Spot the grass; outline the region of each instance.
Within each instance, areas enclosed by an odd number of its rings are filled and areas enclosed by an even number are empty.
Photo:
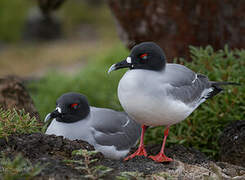
[[[74,164],[78,165],[75,168],[75,169],[82,170],[86,172],[86,175],[83,175],[83,179],[84,178],[95,180],[100,179],[105,176],[109,174],[114,169],[100,165],[95,166],[94,163],[98,161],[98,159],[94,158],[94,154],[95,155],[99,152],[95,151],[90,151],[83,149],[79,149],[81,150],[76,150],[72,152],[72,155],[81,158],[82,155],[83,159],[75,160],[65,160],[64,162],[68,164]]]
[[[210,100],[204,103],[188,118],[184,121],[171,127],[167,145],[176,144],[176,143],[194,147],[214,158],[218,158],[218,139],[224,127],[232,121],[245,119],[245,105],[244,101],[245,97],[245,50],[237,50],[231,51],[227,46],[223,50],[215,51],[209,46],[204,48],[190,47],[192,62],[186,62],[182,59],[179,59],[181,62],[194,71],[205,74],[213,81],[228,81],[239,82],[243,86],[226,86],[224,92]],[[91,62],[80,72],[72,76],[51,72],[38,82],[29,85],[29,89],[33,98],[37,108],[40,113],[42,118],[55,108],[55,101],[61,94],[70,91],[81,92],[87,96],[91,105],[101,107],[112,108],[118,110],[122,110],[117,97],[117,85],[125,70],[115,72],[109,75],[106,73],[108,69],[112,64],[121,60],[127,56],[129,52],[121,45],[117,45],[109,52],[91,57]],[[161,143],[163,135],[163,127],[157,127],[148,130],[146,134],[146,141],[149,143]]]
[[[15,133],[16,134],[32,133],[36,132],[40,132],[41,128],[41,126],[34,117],[32,118],[22,110],[14,110],[16,109],[10,110],[4,110],[0,108],[0,138],[6,138],[10,135]]]
[[[71,70],[70,65],[72,64],[79,69],[79,65],[83,65],[87,63],[88,59],[91,60],[91,54],[101,54],[109,49],[119,42],[118,38],[113,40],[109,39],[105,40],[100,39],[96,40],[89,40],[85,41],[75,40],[55,41],[56,42],[38,44],[34,46],[31,44],[27,44],[20,46],[12,46],[8,48],[1,52],[0,61],[0,76],[3,76],[11,74],[16,74],[21,77],[36,77],[43,76],[45,73],[54,69],[62,70],[71,74],[75,71],[74,68]],[[96,52],[93,50],[96,49]]]
[[[10,0],[12,1],[6,0],[1,0],[0,3],[0,40],[7,42],[15,42],[21,39],[22,31],[24,26],[28,11],[27,11],[32,3],[30,1],[26,0]]]
[[[24,158],[22,155],[19,154],[13,158],[13,160],[10,159],[3,155],[2,156],[0,159],[0,173],[1,179],[8,180],[14,180],[25,179],[27,180],[32,179],[40,173],[44,167],[44,165],[40,165],[40,164],[33,165],[29,160]]]

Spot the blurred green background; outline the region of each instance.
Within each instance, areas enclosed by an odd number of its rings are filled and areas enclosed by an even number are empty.
[[[58,20],[62,22],[63,32],[62,38],[52,41],[25,41],[23,35],[28,17],[37,7],[35,1],[25,0],[0,0],[0,76],[12,74],[18,75],[26,80],[28,89],[42,118],[55,108],[55,101],[62,93],[73,91],[82,93],[88,97],[91,106],[106,107],[118,110],[122,110],[117,97],[117,85],[125,70],[114,72],[108,75],[107,70],[112,64],[121,60],[127,56],[129,52],[118,38],[114,21],[109,9],[105,3],[94,4],[89,1],[68,0],[55,14]],[[206,75],[212,80],[217,81],[232,81],[241,83],[243,85],[238,87],[227,86],[225,91],[216,97],[204,103],[186,120],[172,127],[168,138],[167,145],[179,143],[187,146],[194,147],[212,157],[218,159],[218,139],[224,127],[232,121],[245,119],[245,77],[245,50],[235,50],[231,51],[227,46],[220,50],[214,51],[211,46],[203,47],[192,47],[190,43],[190,49],[192,62],[187,62],[180,57],[176,57],[175,61],[179,61],[193,70]],[[146,136],[147,143],[161,143],[163,135],[163,127],[157,127],[148,130]]]

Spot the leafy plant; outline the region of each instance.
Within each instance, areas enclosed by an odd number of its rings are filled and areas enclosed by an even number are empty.
[[[98,160],[92,157],[99,152],[95,151],[88,151],[84,149],[79,149],[81,150],[76,150],[72,152],[72,155],[75,156],[81,156],[85,159],[75,160],[65,160],[66,163],[75,163],[79,165],[80,166],[74,167],[79,170],[83,170],[87,173],[84,177],[89,179],[96,180],[101,178],[105,176],[110,172],[112,171],[112,169],[101,165],[95,166],[92,164]]]
[[[25,133],[27,133],[40,132],[41,126],[37,121],[35,117],[31,118],[28,113],[26,115],[24,111],[25,110],[15,110],[17,109],[9,110],[3,110],[1,107],[0,109],[0,138],[5,138],[10,135],[14,133],[20,134]]]
[[[38,162],[36,165],[32,165],[32,164],[29,160],[24,158],[22,155],[19,154],[12,160],[8,158],[3,155],[2,156],[0,160],[0,173],[1,177],[5,180],[9,180],[26,179],[26,180],[31,179],[36,176],[41,172],[44,167],[44,165],[40,165]]]

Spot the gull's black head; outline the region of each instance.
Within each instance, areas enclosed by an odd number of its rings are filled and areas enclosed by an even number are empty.
[[[129,56],[124,60],[116,64],[112,65],[108,72],[122,68],[139,69],[143,69],[156,71],[160,71],[164,69],[166,63],[165,56],[163,51],[156,43],[152,42],[143,42],[133,47]]]
[[[51,113],[46,117],[45,121],[52,118],[56,118],[56,120],[60,122],[71,123],[76,122],[83,119],[87,117],[90,111],[89,103],[88,103],[87,99],[84,95],[77,93],[70,92],[72,93],[67,93],[58,98],[56,102],[56,110]]]

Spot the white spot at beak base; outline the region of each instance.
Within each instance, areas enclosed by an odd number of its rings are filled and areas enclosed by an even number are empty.
[[[61,113],[61,109],[62,108],[58,107],[55,109],[60,113]]]
[[[131,58],[132,57],[127,57],[126,59],[127,63],[131,64],[132,63]]]

